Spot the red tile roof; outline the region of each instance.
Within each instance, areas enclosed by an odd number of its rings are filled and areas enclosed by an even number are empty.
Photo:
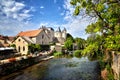
[[[0,39],[3,40],[4,40],[4,38],[1,34],[0,36]]]
[[[22,32],[21,32],[16,36],[23,36],[30,37],[34,37],[38,35],[39,33],[43,31],[43,29],[38,29],[40,30],[34,30]]]

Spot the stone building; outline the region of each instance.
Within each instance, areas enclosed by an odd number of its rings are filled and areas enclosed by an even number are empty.
[[[58,27],[58,30],[54,32],[54,40],[53,41],[58,44],[61,45],[63,45],[65,41],[67,36],[67,32],[65,28],[61,31],[60,27]]]
[[[18,34],[16,40],[12,43],[16,45],[16,50],[22,54],[28,54],[28,44],[34,44],[47,45],[50,43],[50,38],[47,34],[44,29],[40,29],[36,30],[33,30],[29,31],[21,32]]]
[[[50,42],[49,38],[50,40],[50,38],[47,34],[44,29],[37,29],[39,30],[34,30],[22,32],[21,32],[16,36],[22,36],[29,37],[35,44],[48,45]]]
[[[14,37],[8,36],[6,36],[0,35],[0,47],[9,47],[11,45],[13,40],[14,40]]]
[[[23,36],[19,36],[14,42],[14,43],[16,46],[16,48],[17,52],[18,52],[23,55],[24,53],[25,55],[28,54],[28,45],[30,44],[34,44],[34,41],[32,40],[28,37]]]
[[[27,31],[18,33],[16,41],[15,39],[13,43],[14,44],[16,45],[16,50],[22,54],[27,54],[28,52],[28,44],[36,44],[45,45],[49,45],[51,43],[55,43],[61,45],[63,45],[66,39],[67,32],[65,28],[61,31],[61,30],[59,27],[57,31],[54,31],[54,29],[50,27],[46,27],[42,26],[42,27],[36,30]]]

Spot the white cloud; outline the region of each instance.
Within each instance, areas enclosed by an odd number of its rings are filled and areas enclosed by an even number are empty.
[[[32,11],[32,8],[28,9],[25,9],[26,5],[25,4],[21,2],[17,2],[14,0],[0,0],[0,12],[1,10],[0,14],[5,15],[6,17],[11,18],[22,21],[23,20],[28,20],[26,19],[32,16],[32,15],[29,14],[30,11]],[[21,16],[21,14],[27,15],[25,16]],[[0,16],[1,16],[2,15],[0,15]],[[27,16],[27,17],[26,18],[26,16]]]
[[[23,10],[23,13],[27,14],[28,13],[32,10]]]
[[[18,34],[18,32],[20,32],[24,30],[32,29],[34,27],[31,27],[35,25],[31,23],[27,23],[19,21],[14,20],[9,18],[1,17],[0,24],[0,34],[7,35],[14,36]]]
[[[31,11],[35,11],[34,7],[30,7],[29,9],[26,9],[26,4],[25,4],[22,2],[18,2],[14,0],[0,0],[0,34],[7,35],[12,35],[10,36],[15,35],[19,34],[17,33],[23,30],[32,29],[33,23],[32,25],[29,21],[33,15],[30,14]]]
[[[62,27],[62,25],[52,22],[42,22],[37,26],[39,27],[43,26],[50,27],[54,28],[55,30],[59,27]]]
[[[45,6],[40,6],[41,9],[45,8],[43,7]]]

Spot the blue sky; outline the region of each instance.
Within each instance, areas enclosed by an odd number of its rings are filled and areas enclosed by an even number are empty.
[[[0,0],[0,34],[4,35],[13,36],[17,35],[19,32],[28,30],[37,29],[43,25],[43,26],[52,27],[56,30],[59,27],[61,27],[61,29],[66,28],[68,33],[69,33],[74,36],[72,37],[77,37],[86,38],[87,36],[85,32],[85,30],[86,26],[90,23],[85,19],[87,18],[82,18],[81,15],[77,16],[73,16],[74,8],[74,6],[70,5],[70,0]]]

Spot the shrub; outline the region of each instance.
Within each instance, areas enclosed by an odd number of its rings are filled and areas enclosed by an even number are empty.
[[[61,52],[56,52],[55,51],[54,56],[58,56],[58,57],[63,55],[63,53]]]
[[[72,54],[76,57],[81,57],[82,55],[81,54],[81,50],[77,50]]]

